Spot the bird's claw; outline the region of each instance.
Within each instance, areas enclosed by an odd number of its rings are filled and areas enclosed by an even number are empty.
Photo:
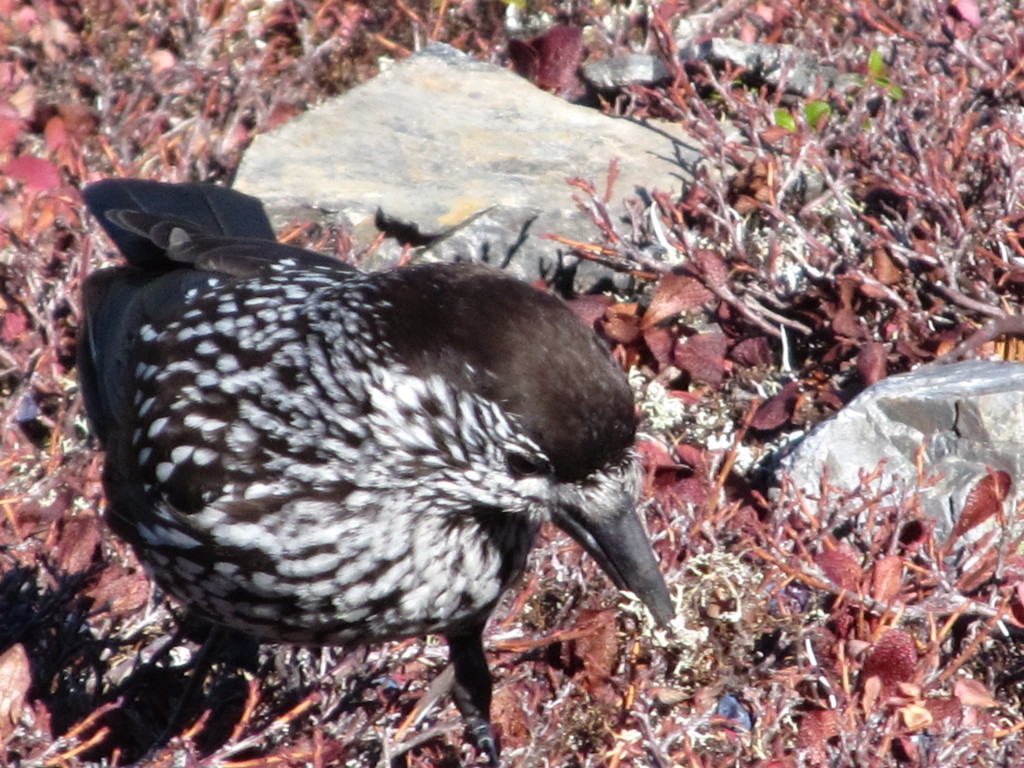
[[[487,721],[480,720],[468,724],[467,731],[470,738],[475,745],[479,753],[486,757],[488,764],[497,768],[500,764],[499,750],[490,725]]]

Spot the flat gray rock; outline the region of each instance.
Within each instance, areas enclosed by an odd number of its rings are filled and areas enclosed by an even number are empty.
[[[572,199],[577,191],[566,182],[571,176],[590,180],[603,193],[611,161],[618,158],[619,170],[610,208],[614,216],[625,216],[622,200],[658,190],[676,195],[691,177],[700,157],[678,126],[667,123],[649,127],[567,102],[537,88],[510,71],[476,61],[446,45],[433,45],[362,85],[255,139],[241,163],[234,187],[263,199],[275,222],[304,217],[345,224],[360,244],[369,245],[384,221],[386,230],[423,245],[420,256],[444,260],[477,258],[507,267],[526,279],[553,278],[555,271],[574,268],[566,248],[542,237],[545,233],[588,242],[599,239],[598,230]],[[397,239],[384,248],[381,261],[396,259],[402,247]],[[588,284],[599,279],[589,270]],[[597,287],[576,284],[578,291]]]
[[[917,485],[917,453],[923,448],[924,475],[939,478],[935,484],[920,491],[924,513],[937,521],[936,540],[943,541],[949,536],[972,488],[991,470],[1007,472],[1013,480],[1012,495],[1005,508],[1012,515],[1019,495],[1017,484],[1024,475],[1024,364],[981,361],[971,361],[945,366],[927,366],[910,373],[889,377],[864,391],[834,417],[818,426],[782,461],[782,470],[788,472],[795,486],[810,496],[819,496],[821,476],[827,470],[831,486],[851,491],[862,486],[861,478],[874,471],[881,461],[886,461],[881,481],[867,492],[894,488],[890,500],[896,503]]]

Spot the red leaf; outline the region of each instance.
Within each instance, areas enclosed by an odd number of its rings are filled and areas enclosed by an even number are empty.
[[[644,466],[650,470],[667,469],[678,469],[679,463],[663,446],[658,443],[650,441],[639,441],[636,446],[636,450],[639,455]]]
[[[529,685],[523,682],[498,686],[494,692],[491,708],[491,720],[500,730],[502,737],[506,744],[513,742],[523,742],[529,739],[531,735],[531,725],[521,701],[522,692],[520,689]]]
[[[643,331],[644,341],[651,354],[660,367],[664,367],[673,363],[673,353],[677,338],[674,332],[664,328],[654,327]]]
[[[24,183],[27,189],[38,192],[54,189],[60,186],[61,178],[59,170],[50,162],[41,158],[29,156],[20,156],[10,160],[3,166],[2,173]]]
[[[847,544],[843,543],[832,549],[826,549],[814,557],[815,562],[828,578],[840,588],[853,592],[857,591],[862,578],[863,572],[859,560]]]
[[[897,629],[891,629],[886,632],[871,649],[864,663],[863,674],[865,679],[874,676],[878,677],[886,691],[892,691],[898,684],[912,681],[917,663],[917,652],[912,638],[907,632]]]
[[[768,339],[762,335],[743,339],[735,344],[729,353],[729,358],[735,362],[746,367],[774,367],[774,359]]]
[[[1003,513],[1004,503],[1010,492],[1012,480],[1008,472],[990,470],[988,474],[977,483],[968,494],[962,511],[956,522],[951,538],[957,538],[994,515]]]
[[[4,742],[13,732],[20,722],[26,697],[32,681],[29,657],[23,646],[19,643],[12,646],[0,656],[0,742]]]
[[[595,294],[589,294],[574,298],[567,302],[569,306],[577,316],[589,327],[593,328],[604,316],[608,309],[615,302],[610,296]]]
[[[618,343],[629,345],[640,336],[640,322],[635,313],[637,306],[628,304],[620,304],[612,307],[607,311],[602,328],[603,332],[612,340]]]
[[[813,710],[802,714],[797,737],[797,744],[808,765],[815,766],[827,765],[827,742],[839,734],[839,724],[837,712],[833,710]]]
[[[2,329],[0,329],[0,338],[9,344],[18,339],[28,328],[28,317],[19,310],[13,310],[4,314],[3,318]]]
[[[900,590],[903,567],[903,558],[897,554],[881,557],[875,564],[872,570],[873,592],[874,599],[884,604],[892,603],[899,594]]]
[[[127,613],[137,610],[145,605],[151,592],[151,585],[143,570],[120,573],[115,568],[105,568],[96,584],[85,593],[94,600],[97,607],[119,613]]]
[[[954,684],[954,695],[963,705],[981,708],[995,708],[1001,706],[1000,702],[996,699],[992,695],[982,682],[971,678],[961,678]]]
[[[665,275],[659,280],[649,306],[643,318],[643,327],[648,328],[683,313],[699,310],[708,302],[714,299],[714,294],[697,278],[687,275],[672,272]]]
[[[694,251],[692,258],[695,266],[699,272],[703,276],[713,285],[723,285],[727,282],[729,271],[728,265],[717,252],[705,249]]]
[[[861,319],[853,309],[845,307],[839,309],[833,318],[831,323],[833,331],[838,335],[844,337],[857,340],[863,338],[865,334],[865,330]]]
[[[679,462],[684,465],[694,468],[704,468],[708,462],[706,449],[686,443],[680,443],[675,448],[675,452]]]
[[[68,141],[68,133],[63,118],[56,116],[49,119],[44,128],[44,135],[47,148],[53,153],[66,145]]]
[[[789,422],[793,414],[793,410],[800,393],[800,386],[795,381],[786,384],[779,393],[771,397],[760,406],[751,418],[750,427],[756,430],[767,431],[776,429]]]
[[[581,613],[580,622],[587,631],[575,641],[575,651],[583,665],[581,682],[584,689],[597,698],[616,698],[616,693],[609,688],[618,659],[619,645],[617,638],[617,610],[601,610]]]
[[[674,357],[677,366],[690,375],[693,380],[716,387],[722,383],[725,373],[725,354],[727,347],[727,340],[724,334],[716,332],[698,334],[682,341],[676,346]]]
[[[857,369],[866,385],[870,386],[885,378],[887,374],[887,358],[885,346],[877,342],[868,342],[859,350],[856,361]]]
[[[57,562],[63,570],[69,573],[78,573],[84,571],[91,565],[95,551],[100,539],[97,519],[93,517],[73,517],[63,521],[61,535],[57,545],[56,552]]]

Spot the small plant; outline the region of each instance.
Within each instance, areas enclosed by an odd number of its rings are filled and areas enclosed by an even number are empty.
[[[881,54],[878,50],[874,50],[868,55],[867,72],[864,79],[864,85],[876,85],[895,101],[903,98],[904,92],[901,87],[893,83]]]

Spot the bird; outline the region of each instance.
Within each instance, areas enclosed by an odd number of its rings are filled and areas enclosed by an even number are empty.
[[[110,178],[86,186],[82,198],[122,256],[123,263],[94,270],[84,281],[77,362],[86,414],[105,456],[103,475],[108,527],[129,543],[155,582],[197,616],[268,642],[348,646],[433,634],[446,638],[454,677],[452,697],[478,753],[497,766],[500,757],[490,718],[492,683],[483,645],[484,626],[502,594],[518,581],[540,526],[549,520],[582,545],[617,587],[635,593],[662,627],[673,620],[673,603],[636,507],[642,477],[635,451],[636,413],[626,377],[596,334],[558,297],[480,263],[429,263],[364,272],[336,258],[278,242],[260,200],[220,185]]]

